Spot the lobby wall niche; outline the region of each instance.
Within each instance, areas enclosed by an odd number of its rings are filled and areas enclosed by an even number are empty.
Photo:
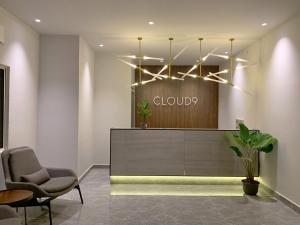
[[[140,127],[141,123],[140,117],[138,115],[138,103],[147,98],[152,114],[147,122],[149,128],[218,128],[218,83],[205,81],[198,78],[186,77],[184,81],[167,79],[160,80],[135,87],[135,127]],[[202,75],[206,75],[210,72],[214,73],[219,71],[219,66],[202,66]],[[172,66],[172,74],[176,76],[178,72],[187,72],[192,66]],[[161,66],[142,66],[149,71],[156,73],[161,69]],[[139,79],[139,72],[135,70],[135,79],[137,83]],[[142,78],[146,81],[150,79],[149,75],[144,74]]]

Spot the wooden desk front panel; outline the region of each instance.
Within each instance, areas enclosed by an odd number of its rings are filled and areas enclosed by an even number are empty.
[[[183,141],[184,133],[170,130],[111,130],[111,174],[116,176],[121,175],[132,175],[137,176],[145,175],[149,176],[162,175],[184,175],[184,145]]]
[[[244,169],[241,162],[229,148],[228,144],[224,136],[224,131],[220,130],[209,130],[159,129],[111,129],[111,175],[116,176],[154,176],[175,175],[180,176],[184,175],[191,176],[244,176]]]
[[[194,131],[192,132],[185,132],[185,167],[186,175],[193,176],[243,176],[245,175],[242,163],[230,149],[227,141],[224,137],[224,131]]]

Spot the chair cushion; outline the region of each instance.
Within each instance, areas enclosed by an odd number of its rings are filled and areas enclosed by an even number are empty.
[[[10,218],[8,219],[0,220],[0,225],[21,225],[21,223],[19,219],[17,218]]]
[[[9,166],[12,178],[12,180],[17,182],[21,181],[21,176],[34,173],[42,169],[42,168],[33,150],[29,148],[26,148],[22,149],[18,149],[14,151],[11,152],[9,158]]]
[[[69,177],[61,177],[51,178],[46,182],[40,185],[40,188],[44,190],[49,193],[51,193],[60,192],[65,190],[69,188],[75,183],[76,179],[77,178],[73,177],[67,176]]]
[[[48,171],[44,168],[43,168],[38,171],[31,174],[23,175],[21,177],[21,181],[27,182],[34,183],[38,185],[44,183],[50,179],[50,177]]]

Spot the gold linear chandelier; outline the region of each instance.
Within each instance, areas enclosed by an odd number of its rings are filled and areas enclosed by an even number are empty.
[[[170,45],[169,54],[169,59],[168,64],[165,64],[160,71],[156,74],[142,68],[142,61],[145,60],[158,60],[161,62],[165,61],[163,60],[165,59],[161,58],[145,56],[142,53],[142,49],[141,44],[142,38],[140,37],[138,38],[139,44],[138,51],[138,55],[131,55],[119,56],[119,60],[122,62],[139,71],[139,77],[138,82],[133,83],[132,86],[144,85],[145,84],[156,81],[157,79],[159,80],[166,79],[181,80],[183,81],[184,79],[174,76],[171,75],[171,70],[172,62],[176,60],[187,48],[188,47],[185,47],[178,52],[173,58],[172,55],[172,44],[173,38],[169,38]],[[125,60],[121,58],[126,58],[137,59],[138,61],[138,65],[132,63]],[[142,80],[142,73],[152,76],[152,79],[146,80]],[[162,74],[168,67],[169,69],[168,75],[164,74]]]
[[[248,60],[236,57],[233,53],[233,43],[235,39],[233,38],[231,38],[229,39],[230,43],[230,51],[229,55],[224,55],[216,54],[212,53],[211,55],[217,57],[222,58],[227,60],[229,65],[229,68],[218,72],[219,73],[209,73],[209,76],[208,74],[207,79],[209,79],[217,74],[220,75],[220,74],[225,74],[230,73],[230,79],[229,81],[220,77],[220,76],[219,77],[221,81],[218,83],[222,83],[230,86],[242,91],[247,92],[233,83],[233,75],[235,71],[236,70],[248,67],[248,65],[244,65],[236,66],[235,68],[235,62],[245,63],[249,61]]]
[[[197,74],[191,74],[191,70],[192,71],[197,68],[197,65],[199,65],[199,70],[200,68],[199,74],[200,74],[199,78],[202,78],[203,80],[229,85],[237,89],[241,90],[243,89],[239,87],[233,83],[233,75],[235,70],[245,68],[249,66],[247,65],[242,65],[234,67],[235,62],[248,62],[247,60],[233,56],[233,43],[235,39],[233,38],[229,38],[230,44],[230,51],[229,55],[225,55],[217,54],[214,53],[216,49],[215,49],[209,53],[208,52],[208,56],[213,56],[221,58],[227,60],[230,68],[214,73],[209,72],[209,74],[205,76],[201,75],[201,65],[203,61],[204,57],[201,62],[201,60],[198,61],[200,61],[200,65],[198,64],[194,65],[187,73],[183,73],[179,72],[179,74],[183,75],[183,79],[186,76],[197,78]],[[227,74],[230,73],[230,80],[225,79],[220,76],[223,74]],[[202,38],[199,38],[200,42],[200,60],[201,58],[201,44]]]
[[[203,78],[202,73],[202,65],[207,59],[216,49],[215,49],[210,52],[204,57],[202,57],[202,41],[204,40],[203,38],[199,38],[199,58],[196,62],[196,64],[185,73],[181,72],[179,72],[177,73],[183,76],[180,78],[184,79],[187,76],[195,78]],[[197,69],[198,66],[199,68],[199,75],[195,74],[192,74],[190,73]]]
[[[171,37],[169,39],[169,56],[168,65],[166,65],[162,68],[168,68],[168,74],[166,75],[159,75],[162,77],[166,79],[179,80],[184,81],[184,79],[183,78],[179,78],[176,76],[172,75],[172,65],[173,61],[175,61],[186,49],[186,47],[181,50],[173,57],[172,56],[172,41],[175,39]]]
[[[199,44],[199,57],[194,65],[186,72],[178,72],[179,76],[175,76],[172,72],[172,68],[173,62],[188,48],[186,47],[182,48],[173,58],[172,47],[172,43],[175,39],[171,37],[169,39],[169,56],[168,63],[164,64],[158,73],[153,73],[147,70],[142,68],[142,61],[147,60],[152,60],[161,62],[165,62],[163,58],[147,56],[142,54],[142,37],[138,37],[138,55],[123,55],[119,56],[119,60],[124,63],[135,69],[139,72],[138,82],[133,83],[132,86],[144,85],[151,82],[164,79],[170,79],[175,80],[184,81],[186,77],[199,78],[205,81],[209,81],[229,85],[235,88],[243,90],[237,86],[233,84],[233,75],[235,70],[244,68],[249,65],[242,65],[235,67],[234,66],[236,62],[245,63],[249,61],[237,57],[233,55],[233,46],[234,38],[229,39],[230,43],[230,51],[229,55],[215,54],[216,48],[211,51],[202,58],[202,46],[203,38],[198,38]],[[209,72],[207,75],[202,75],[202,65],[210,56],[215,57],[221,58],[228,61],[229,67],[230,68],[214,73]],[[146,80],[142,80],[142,74],[145,74],[151,76],[151,79]],[[125,60],[122,58],[128,58],[132,60],[137,60],[137,65],[131,62]],[[220,76],[230,73],[230,81]],[[191,73],[198,68],[199,70],[199,74]],[[164,74],[162,73],[168,69],[168,73]]]
[[[175,39],[171,37],[169,39],[169,57],[168,64],[165,64],[157,74],[156,74],[158,77],[166,79],[179,80],[183,81],[184,79],[177,77],[173,75],[172,74],[172,63],[188,48],[187,46],[182,49],[173,57],[172,56],[172,41]],[[167,68],[168,70],[168,74],[162,74]]]
[[[230,43],[230,51],[229,55],[224,55],[211,53],[211,56],[213,56],[221,58],[228,60],[229,65],[229,69],[226,69],[222,71],[218,72],[218,74],[230,73],[230,83],[234,82],[233,81],[233,76],[235,69],[238,69],[247,67],[247,65],[236,67],[234,69],[234,63],[237,62],[248,62],[247,60],[240,58],[234,56],[233,53],[233,43],[235,39],[233,38],[231,38],[229,39]]]
[[[145,84],[157,80],[155,79],[159,79],[161,80],[162,78],[155,74],[150,72],[147,70],[142,68],[142,61],[145,60],[155,60],[164,61],[164,59],[162,58],[152,57],[143,55],[142,52],[141,41],[142,43],[142,37],[138,37],[139,46],[138,49],[138,55],[131,55],[119,56],[119,60],[122,62],[139,71],[139,82],[132,84],[132,86],[136,86],[139,84]],[[143,81],[142,80],[142,73],[148,74],[149,75],[153,77],[151,80]],[[137,59],[138,61],[138,65],[136,65],[130,62],[124,60],[121,58],[126,58]]]

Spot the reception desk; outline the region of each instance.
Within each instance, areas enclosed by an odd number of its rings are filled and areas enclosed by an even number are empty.
[[[236,157],[234,153],[229,150],[229,146],[224,136],[224,130],[198,129],[111,129],[111,141],[110,154],[111,176],[207,176],[230,177],[245,176],[242,162]]]

